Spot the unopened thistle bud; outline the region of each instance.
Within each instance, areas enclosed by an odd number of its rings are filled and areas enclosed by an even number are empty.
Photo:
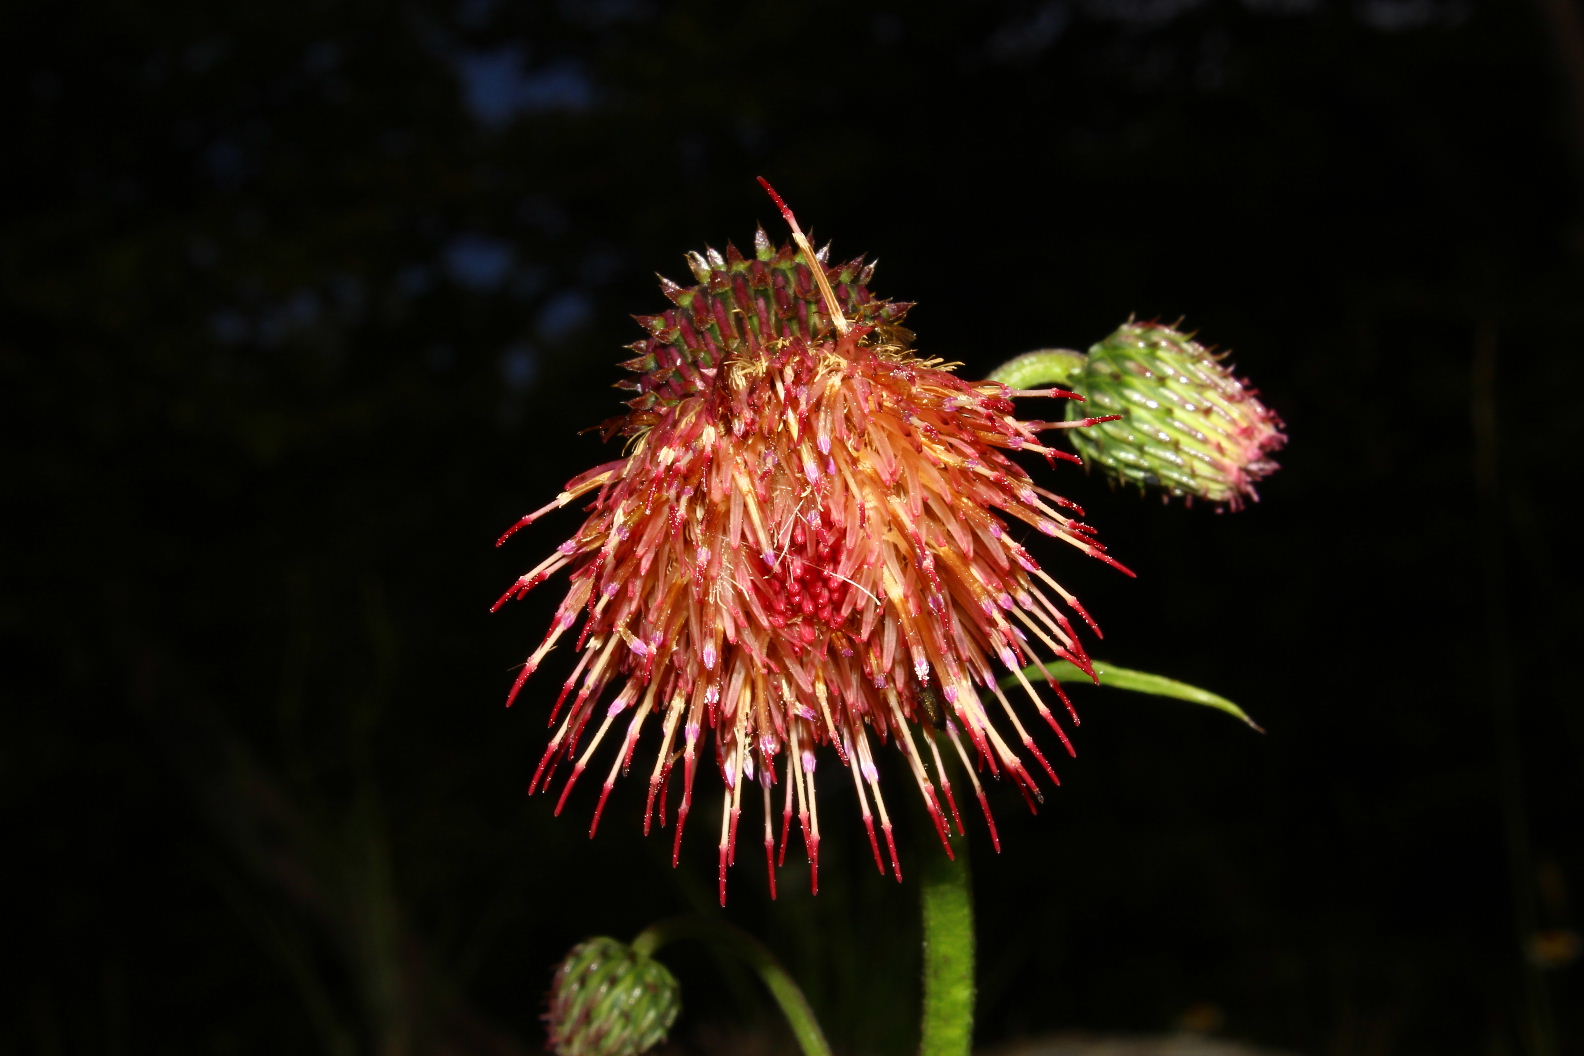
[[[665,965],[613,938],[597,937],[575,947],[559,965],[552,987],[547,1021],[550,1049],[560,1056],[638,1056],[664,1041],[680,1010],[680,986]]]
[[[1100,465],[1117,478],[1188,499],[1200,498],[1236,509],[1247,499],[1258,500],[1254,484],[1279,468],[1268,456],[1286,442],[1281,421],[1228,368],[1223,359],[1181,332],[1163,325],[1129,323],[1092,347],[1070,385],[1089,399],[1079,415],[1115,414],[1121,417],[1070,433],[1075,447],[1086,462]]]

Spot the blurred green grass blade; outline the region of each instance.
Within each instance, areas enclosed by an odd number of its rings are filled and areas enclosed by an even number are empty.
[[[1223,711],[1263,734],[1263,729],[1232,701],[1210,691],[1166,677],[1121,667],[1104,661],[1094,660],[1093,667],[1103,687],[1125,690],[1178,699]],[[1047,669],[1060,682],[1090,682],[1089,676],[1068,661],[1051,661],[1042,668],[1039,664],[1023,668],[1022,675],[1032,681],[1044,680]],[[1009,675],[999,681],[1004,688],[1011,688],[1019,685],[1017,676]]]

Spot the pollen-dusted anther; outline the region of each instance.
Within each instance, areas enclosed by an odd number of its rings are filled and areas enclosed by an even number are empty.
[[[981,773],[1010,780],[1034,803],[1041,785],[1025,759],[1053,779],[1055,772],[1033,737],[1034,716],[1068,747],[1062,724],[1026,681],[1009,696],[996,680],[1026,664],[1067,660],[1093,673],[1071,617],[1094,627],[1082,609],[1015,539],[1036,530],[1113,565],[1074,505],[1033,482],[1011,452],[1072,460],[1040,437],[1049,424],[1018,419],[1012,397],[1067,397],[1057,389],[1017,394],[1000,383],[963,381],[948,364],[915,353],[901,321],[908,306],[875,297],[867,287],[873,267],[859,260],[833,266],[790,246],[775,247],[760,231],[752,259],[734,249],[690,256],[697,285],[664,289],[670,308],[639,320],[648,335],[633,346],[630,412],[606,425],[608,434],[627,437],[627,455],[573,479],[558,498],[517,525],[576,502],[588,511],[580,529],[507,591],[507,601],[564,569],[571,583],[543,643],[530,655],[511,696],[574,626],[577,658],[554,706],[555,731],[530,789],[549,789],[563,763],[558,809],[586,769],[600,777],[595,822],[619,776],[637,766],[648,782],[645,826],[675,824],[677,855],[701,768],[721,778],[718,863],[723,901],[744,806],[760,802],[768,869],[774,874],[796,833],[806,850],[816,891],[820,836],[816,767],[847,768],[878,867],[901,877],[882,768],[909,770],[943,841],[961,823],[941,752],[959,759],[993,829]],[[901,759],[886,765],[876,744],[893,744]]]

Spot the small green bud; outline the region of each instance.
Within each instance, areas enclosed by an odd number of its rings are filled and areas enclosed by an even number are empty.
[[[1087,398],[1087,403],[1069,405],[1069,417],[1120,415],[1119,419],[1069,431],[1069,438],[1086,462],[1099,465],[1116,478],[1192,500],[1196,497],[1238,509],[1246,499],[1257,500],[1254,484],[1279,468],[1268,456],[1286,442],[1281,421],[1225,365],[1222,358],[1180,332],[1161,325],[1129,323],[1090,348],[1082,371],[1070,384]]]
[[[547,1019],[550,1049],[559,1056],[638,1056],[664,1041],[680,1010],[680,987],[674,976],[658,961],[613,938],[597,937],[577,945],[560,963],[550,992]]]

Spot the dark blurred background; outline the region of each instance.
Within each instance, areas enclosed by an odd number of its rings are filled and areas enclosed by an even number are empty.
[[[1061,0],[950,5],[494,0],[224,4],[11,1],[0,40],[6,108],[0,238],[0,385],[13,438],[6,447],[4,828],[13,885],[0,1049],[48,1053],[507,1053],[536,1051],[551,966],[573,942],[712,903],[714,804],[708,801],[675,872],[666,836],[640,837],[641,779],[621,786],[597,841],[586,840],[592,786],[561,817],[523,792],[544,744],[546,700],[570,667],[564,648],[515,710],[501,702],[559,595],[554,587],[491,617],[488,604],[578,524],[570,510],[493,549],[497,533],[613,450],[584,430],[618,411],[615,362],[688,250],[782,230],[753,176],[768,175],[835,255],[878,257],[877,292],[910,301],[921,347],[977,374],[1033,346],[1088,346],[1131,315],[1184,321],[1224,349],[1288,421],[1291,441],[1258,506],[1233,514],[1162,504],[1063,467],[1048,482],[1081,502],[1136,582],[1054,548],[1040,552],[1106,628],[1095,655],[1218,689],[1257,716],[1265,736],[1194,706],[1098,690],[1080,691],[1080,754],[1037,818],[997,787],[1004,853],[973,833],[982,933],[980,1040],[992,1045],[1059,1031],[1141,1035],[1199,1032],[1302,1055],[1584,1052],[1578,901],[1584,894],[1584,721],[1566,659],[1579,644],[1576,554],[1560,515],[1576,484],[1578,315],[1584,283],[1584,20],[1574,0]],[[914,1045],[917,889],[875,877],[843,780],[825,781],[827,871],[817,899],[794,868],[771,905],[753,852],[735,872],[728,919],[762,935],[804,981],[841,1053],[902,1053]],[[675,949],[688,1001],[678,1051],[787,1052],[788,1036],[756,989],[695,950]],[[904,864],[933,851],[909,807]],[[905,770],[890,760],[894,804],[909,803]]]

